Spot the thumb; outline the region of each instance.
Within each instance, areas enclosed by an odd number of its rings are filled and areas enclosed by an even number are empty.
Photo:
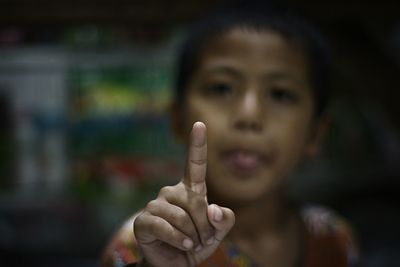
[[[234,213],[231,209],[223,207],[221,207],[215,204],[210,204],[212,205],[209,205],[207,210],[208,218],[210,222],[216,230],[215,233],[214,237],[218,242],[222,241],[231,229],[233,226],[235,222],[235,217]]]

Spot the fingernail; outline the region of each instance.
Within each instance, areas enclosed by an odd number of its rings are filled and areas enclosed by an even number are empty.
[[[201,246],[203,245],[198,245],[195,249],[196,252],[200,251],[203,247]]]
[[[184,248],[188,249],[192,248],[193,244],[193,241],[189,239],[184,239],[182,244]]]
[[[214,205],[214,220],[218,222],[221,221],[223,216],[222,211],[217,205]]]
[[[208,245],[212,245],[213,244],[215,239],[213,238],[215,237],[212,237],[210,238],[206,241],[207,246]]]

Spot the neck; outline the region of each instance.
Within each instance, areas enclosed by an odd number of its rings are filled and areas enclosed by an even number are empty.
[[[234,228],[230,231],[230,238],[234,239],[239,238],[250,238],[248,239],[256,238],[264,234],[275,234],[284,231],[290,218],[293,218],[294,211],[290,206],[288,202],[283,198],[281,193],[278,192],[244,206],[233,207],[235,214],[236,220]]]

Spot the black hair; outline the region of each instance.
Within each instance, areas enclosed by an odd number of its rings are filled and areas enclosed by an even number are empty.
[[[304,50],[310,69],[310,79],[313,91],[315,106],[315,113],[317,116],[323,113],[329,101],[330,83],[330,74],[331,60],[329,50],[319,31],[304,20],[290,13],[289,11],[268,7],[253,6],[249,7],[234,8],[218,12],[208,17],[194,25],[191,30],[188,37],[183,44],[178,55],[175,100],[178,105],[182,104],[185,98],[186,88],[189,81],[198,66],[198,61],[207,45],[221,34],[235,28],[243,28],[259,30],[269,30],[279,34],[289,41],[299,45]]]

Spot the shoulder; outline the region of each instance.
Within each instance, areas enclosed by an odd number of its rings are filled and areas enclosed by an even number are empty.
[[[315,256],[316,252],[320,252],[326,255],[327,254],[334,255],[346,262],[345,266],[355,266],[358,261],[359,255],[359,251],[354,232],[350,224],[341,216],[336,212],[329,208],[317,205],[306,205],[301,210],[301,214],[306,230],[306,235],[308,246],[312,251],[310,255]]]
[[[342,217],[334,211],[326,207],[317,205],[305,205],[301,210],[301,215],[307,229],[308,230],[317,235],[321,234],[325,234],[338,232],[343,231],[350,231],[350,227],[344,218]]]

